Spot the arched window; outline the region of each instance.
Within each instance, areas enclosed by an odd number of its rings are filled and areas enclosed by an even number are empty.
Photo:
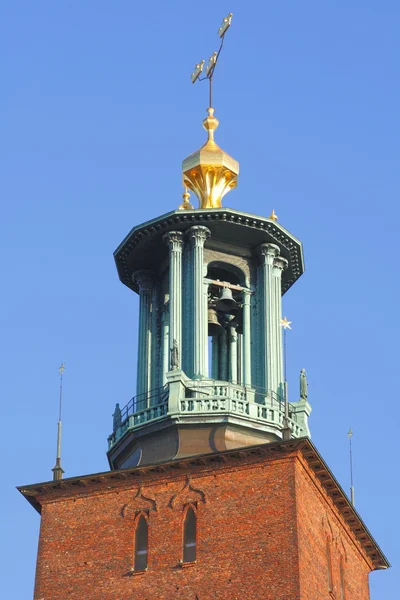
[[[138,522],[136,529],[135,536],[135,548],[134,571],[140,571],[147,569],[148,553],[148,525],[145,517],[141,515]]]
[[[242,379],[242,360],[240,351],[242,340],[245,296],[242,287],[246,285],[246,275],[241,269],[234,265],[220,261],[214,261],[208,264],[207,276],[208,282],[208,326],[209,346],[209,371],[213,379],[240,383]]]
[[[196,559],[196,523],[197,519],[194,510],[190,507],[186,513],[184,524],[183,545],[183,562],[194,562]]]

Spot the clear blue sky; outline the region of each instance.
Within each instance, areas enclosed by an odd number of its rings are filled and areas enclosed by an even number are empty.
[[[304,242],[307,272],[284,297],[284,312],[293,323],[288,344],[291,395],[295,399],[300,368],[308,369],[313,440],[346,491],[349,486],[347,430],[353,428],[356,507],[394,567],[371,575],[371,600],[397,600],[399,596],[399,470],[397,456],[399,384],[398,319],[399,271],[398,252],[400,129],[399,27],[400,7],[398,0],[362,0],[261,2],[219,1],[211,5],[178,1],[167,2],[18,0],[0,3],[0,51],[2,58],[0,110],[0,171],[1,373],[2,431],[1,556],[3,597],[25,600],[32,595],[40,518],[13,486],[49,480],[55,457],[58,387],[57,366],[66,361],[63,460],[66,476],[107,470],[106,439],[111,430],[114,403],[126,404],[135,391],[138,299],[118,281],[112,252],[132,226],[177,207],[180,202],[181,160],[203,143],[205,134],[200,125],[207,107],[207,84],[190,85],[193,64],[215,51],[220,20],[231,10],[235,16],[215,79],[215,105],[220,124],[216,140],[241,163],[239,187],[225,198],[228,206],[267,216],[274,207],[281,223]]]

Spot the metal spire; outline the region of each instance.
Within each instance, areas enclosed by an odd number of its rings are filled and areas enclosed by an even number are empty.
[[[207,110],[208,115],[203,121],[203,128],[208,132],[208,139],[202,147],[185,158],[182,165],[183,183],[188,188],[198,197],[201,209],[206,208],[222,208],[222,198],[231,190],[237,186],[239,170],[239,163],[232,157],[221,149],[215,141],[215,132],[220,122],[214,115],[212,96],[212,84],[216,66],[223,46],[225,35],[231,24],[232,14],[231,12],[223,21],[218,33],[221,40],[219,50],[212,54],[205,69],[205,76],[200,77],[205,65],[205,60],[200,61],[195,67],[191,77],[192,82],[209,80],[209,106]],[[184,203],[180,208],[189,208]]]
[[[60,367],[58,372],[60,376],[60,384],[59,407],[59,415],[57,433],[57,450],[56,461],[55,465],[52,470],[53,472],[53,480],[56,481],[61,480],[63,475],[64,471],[61,466],[61,444],[62,422],[62,403],[63,381],[63,374],[65,367],[63,362]]]
[[[351,503],[354,507],[355,504],[354,499],[354,493],[353,474],[353,470],[352,449],[352,439],[353,433],[351,427],[348,432],[349,446],[350,468],[350,482],[351,484],[350,489],[350,493]]]

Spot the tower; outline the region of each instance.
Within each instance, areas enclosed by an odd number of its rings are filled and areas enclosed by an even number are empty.
[[[304,369],[301,374],[300,399],[289,403],[285,378],[282,342],[282,297],[304,272],[302,244],[276,221],[275,213],[266,218],[222,207],[222,199],[237,183],[240,165],[217,145],[215,134],[218,124],[211,101],[211,85],[218,54],[213,54],[207,68],[210,85],[210,105],[203,125],[207,132],[206,144],[183,161],[182,173],[185,190],[180,208],[133,228],[115,252],[119,278],[140,297],[137,379],[136,395],[124,408],[115,407],[108,451],[111,471],[56,480],[18,488],[42,517],[34,600],[90,599],[191,600],[229,599],[270,600],[369,600],[368,572],[389,567],[389,563],[311,441],[307,422],[310,411]],[[190,205],[188,188],[198,196],[199,208]],[[219,29],[223,37],[232,20],[230,14]],[[192,81],[197,81],[205,61],[195,67]]]
[[[120,280],[140,296],[137,383],[136,396],[122,409],[116,405],[113,431],[109,438],[108,456],[111,468],[124,468],[165,460],[281,439],[285,416],[285,395],[281,322],[282,314],[282,297],[304,272],[302,243],[278,223],[274,214],[266,218],[223,207],[221,198],[237,184],[239,164],[218,146],[214,138],[218,122],[211,107],[202,124],[208,135],[205,144],[183,161],[183,183],[198,196],[199,208],[193,209],[186,200],[178,209],[133,228],[114,254]],[[305,397],[288,405],[288,428],[293,438],[309,436],[308,419],[311,409]]]

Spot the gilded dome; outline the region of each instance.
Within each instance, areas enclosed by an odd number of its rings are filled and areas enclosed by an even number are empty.
[[[237,182],[239,170],[239,163],[228,154],[222,150],[214,140],[214,131],[218,128],[219,122],[214,116],[214,108],[208,108],[208,115],[203,122],[203,126],[208,133],[208,138],[205,144],[198,150],[193,153],[184,160],[182,165],[183,175],[183,183],[199,197],[200,208],[220,208],[222,199],[230,190],[237,186]]]

